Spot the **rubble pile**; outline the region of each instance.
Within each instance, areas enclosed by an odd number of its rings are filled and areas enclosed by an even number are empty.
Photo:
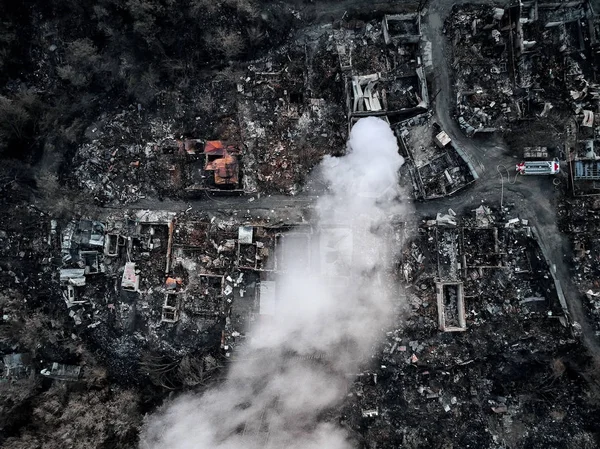
[[[597,238],[597,234],[600,229],[600,199],[592,197],[584,197],[580,198],[565,198],[558,209],[561,226],[561,231],[568,235],[572,243],[573,252],[570,256],[572,262],[571,271],[573,280],[583,298],[584,306],[597,335],[600,335],[600,284],[599,280],[600,272],[599,266],[600,258],[600,245]]]
[[[77,334],[91,340],[101,353],[113,375],[125,379],[138,378],[137,366],[141,359],[151,381],[171,389],[181,387],[181,379],[175,378],[177,365],[190,356],[228,358],[236,345],[243,341],[249,325],[265,312],[259,301],[262,282],[269,282],[269,274],[277,269],[277,244],[286,229],[247,224],[235,219],[210,219],[202,214],[178,214],[161,211],[124,211],[103,217],[102,221],[74,220],[61,227],[54,222],[53,232],[58,235],[56,245],[62,254],[58,278],[61,294]],[[174,364],[172,374],[154,372],[156,364]],[[279,257],[291,257],[282,253]]]
[[[88,129],[85,135],[88,141],[79,147],[72,161],[73,171],[69,176],[70,181],[92,193],[99,203],[128,204],[146,197],[158,198],[180,196],[196,190],[214,186],[205,171],[207,157],[204,153],[204,143],[213,139],[221,139],[240,147],[240,138],[235,103],[235,93],[227,94],[226,88],[232,84],[224,80],[211,80],[212,94],[225,91],[217,108],[209,94],[204,88],[197,91],[197,100],[179,98],[164,100],[159,116],[147,121],[145,109],[132,107],[115,114],[105,113],[100,120]],[[200,115],[189,117],[194,111]],[[198,140],[196,136],[200,136],[205,140]]]
[[[470,184],[476,179],[474,174],[451,139],[433,120],[430,113],[425,113],[399,123],[393,128],[400,144],[401,152],[407,161],[401,171],[408,173],[412,182],[412,189],[416,198],[421,199],[432,199],[451,195]]]
[[[420,37],[420,15],[411,14],[404,16],[386,16],[383,21],[342,21],[334,26],[323,26],[304,32],[299,44],[282,47],[266,58],[250,65],[246,76],[236,85],[240,96],[239,108],[244,142],[248,149],[245,164],[246,169],[256,180],[248,179],[246,190],[297,192],[306,173],[332,148],[342,148],[346,133],[339,125],[344,95],[350,128],[359,117],[371,115],[380,116],[392,121],[427,110],[429,103],[427,88],[419,47]],[[396,35],[396,28],[389,29],[387,22],[412,24],[404,30],[414,34]]]
[[[221,141],[238,149],[239,177],[233,188],[250,193],[261,192],[297,193],[307,174],[333,148],[343,148],[347,130],[338,121],[342,113],[341,80],[333,48],[327,49],[326,30],[321,30],[314,38],[305,42],[299,41],[279,48],[267,57],[250,63],[245,70],[231,73],[234,84],[227,79],[205,80],[211,87],[210,91],[199,89],[196,100],[167,98],[163,104],[165,119],[146,122],[144,110],[133,106],[120,113],[106,116],[85,134],[90,142],[80,145],[73,161],[74,170],[71,177],[77,185],[91,191],[100,203],[127,204],[144,197],[193,196],[205,190],[222,190],[224,186],[211,183],[213,172],[207,172],[209,154],[205,151],[206,142]]]
[[[459,124],[468,136],[479,132],[491,132],[504,129],[508,123],[521,116],[518,107],[513,98],[513,85],[508,71],[512,69],[511,60],[512,56],[507,20],[504,9],[472,5],[455,9],[446,25],[446,32],[450,35],[453,50],[452,54],[456,80],[456,113]]]
[[[457,148],[445,132],[434,124],[431,113],[427,112],[430,105],[425,69],[431,61],[426,60],[426,46],[421,34],[421,15],[416,13],[385,15],[382,21],[372,21],[365,23],[355,23],[351,26],[343,26],[333,32],[330,46],[335,45],[345,85],[347,112],[350,128],[360,117],[377,116],[391,123],[396,133],[401,151],[408,161],[402,169],[411,176],[401,177],[412,182],[404,186],[420,199],[433,199],[453,194],[475,180],[477,175],[464,159],[464,152]]]
[[[405,326],[388,331],[381,355],[371,368],[359,374],[349,389],[348,399],[340,411],[344,424],[355,430],[357,441],[378,441],[378,447],[422,447],[425,440],[428,446],[445,447],[448,441],[463,446],[489,446],[540,447],[575,441],[582,447],[594,447],[594,436],[589,414],[595,406],[586,402],[587,390],[583,381],[567,374],[571,367],[578,366],[582,355],[559,302],[549,269],[526,220],[514,219],[502,222],[494,210],[484,205],[462,216],[450,210],[428,221],[405,225],[397,231],[397,242],[403,244],[397,275],[409,283],[398,299],[398,315],[408,318]],[[556,427],[570,429],[567,437],[553,431]],[[403,309],[407,303],[411,312]]]
[[[77,349],[82,340],[76,335],[74,322],[66,313],[58,280],[57,269],[60,265],[60,230],[58,222],[31,206],[14,206],[11,216],[3,214],[0,229],[0,282],[3,287],[0,297],[0,350],[2,357],[0,364],[0,383],[26,389],[27,395],[36,395],[36,377],[40,374],[53,379],[60,377],[64,380],[73,380],[64,373],[75,373],[74,363],[80,359]],[[92,372],[81,372],[81,366],[77,372],[76,380],[81,376],[86,382],[94,383]]]
[[[125,204],[134,202],[148,195],[155,196],[174,195],[182,185],[180,176],[182,161],[160,142],[168,138],[173,139],[173,122],[157,120],[146,124],[143,117],[133,107],[113,116],[104,118],[85,133],[91,141],[79,147],[73,161],[74,170],[70,177],[82,188],[89,192],[101,203]]]
[[[500,219],[496,209],[483,205],[462,215],[450,209],[421,222],[405,222],[406,217],[391,217],[388,232],[400,250],[391,282],[399,283],[397,319],[405,325],[388,331],[377,363],[349,382],[349,396],[339,411],[341,419],[361,437],[378,442],[378,447],[394,447],[424,441],[439,445],[446,439],[474,445],[474,441],[525,446],[534,439],[550,444],[563,440],[547,426],[559,426],[584,447],[590,447],[593,406],[583,398],[589,393],[578,375],[582,348],[570,332],[569,319],[560,304],[550,271],[528,222],[518,218]],[[307,270],[329,278],[333,284],[347,282],[346,269],[337,263],[336,251],[352,251],[357,258],[369,251],[350,225],[271,227],[260,221],[154,211],[120,211],[93,220],[81,219],[61,223],[40,216],[28,239],[17,239],[14,228],[0,233],[3,255],[2,276],[8,286],[33,285],[19,267],[19,259],[33,257],[50,262],[40,272],[48,287],[47,296],[66,320],[59,326],[67,340],[90,342],[114,379],[148,382],[168,390],[202,384],[226,360],[235,360],[252,323],[276,314],[277,274],[287,257],[302,261]],[[46,356],[39,367],[17,348],[5,351],[4,365],[12,378],[33,373],[32,364],[43,376],[62,382],[82,382],[92,375],[84,361],[75,357]],[[282,240],[291,239],[300,250],[286,254]],[[12,319],[10,307],[4,306],[3,326]],[[596,301],[597,288],[589,294]]]
[[[144,112],[133,108],[108,119],[87,133],[91,142],[81,146],[74,161],[74,178],[80,186],[92,191],[99,202],[128,203],[144,197],[184,196],[194,197],[205,192],[275,193],[296,194],[301,190],[310,172],[326,154],[337,154],[343,146],[348,132],[339,119],[345,108],[349,128],[361,117],[374,115],[399,126],[402,133],[409,127],[409,118],[428,112],[430,104],[425,68],[431,65],[421,33],[421,14],[384,15],[382,20],[338,22],[302,30],[302,36],[270,52],[268,56],[251,62],[244,71],[232,71],[230,80],[213,80],[212,86],[223,98],[217,103],[211,92],[199,92],[197,102],[190,104],[190,111],[182,110],[189,102],[175,102],[173,116],[159,123],[143,123]],[[428,199],[450,195],[474,180],[463,159],[463,153],[450,142],[440,142],[442,151],[433,153],[429,161],[413,171],[413,186],[417,197]],[[193,112],[198,113],[196,125],[190,126],[188,116]],[[420,152],[420,147],[405,150],[406,154]],[[306,190],[316,187],[308,183]]]
[[[243,139],[248,151],[245,161],[248,179],[245,186],[247,191],[278,192],[289,194],[297,193],[310,170],[327,154],[334,148],[342,148],[346,136],[344,128],[339,125],[339,118],[342,112],[336,96],[335,76],[339,76],[335,67],[323,66],[318,61],[327,54],[318,52],[320,41],[291,48],[285,47],[265,60],[256,61],[248,67],[247,75],[238,82],[239,102],[239,113]],[[325,79],[330,81],[328,86],[323,85]],[[319,87],[315,86],[314,79],[318,79]],[[327,73],[317,72],[320,68]],[[320,96],[314,96],[318,91]]]
[[[560,5],[536,0],[500,8],[477,6],[455,7],[444,28],[452,39],[453,65],[456,81],[456,116],[459,124],[468,136],[481,132],[517,130],[534,120],[541,127],[550,131],[556,140],[565,138],[563,111],[571,110],[584,126],[593,126],[593,112],[597,107],[598,89],[594,81],[595,75],[596,34],[592,25],[595,19],[591,4],[583,0]]]
[[[546,93],[562,99],[568,94],[569,103],[576,115],[581,114],[582,110],[595,106],[598,99],[598,86],[588,80],[594,80],[596,67],[591,64],[596,38],[593,28],[588,28],[588,22],[593,21],[593,9],[589,2],[581,1],[571,3],[568,7],[558,8],[551,4],[538,3],[523,11],[527,13],[528,19],[523,25],[524,50],[530,49],[540,52],[539,56],[529,56],[525,50],[525,56],[531,58],[532,73],[525,72],[524,76],[529,80],[533,74],[533,80],[543,87]],[[543,44],[538,48],[537,43]]]
[[[334,32],[333,38],[339,58],[339,64],[343,74],[346,94],[347,114],[350,126],[361,117],[372,115],[381,117],[391,123],[425,112],[429,107],[429,94],[424,70],[428,62],[424,61],[421,45],[422,41],[419,13],[406,14],[385,15],[382,21],[372,21],[353,28],[342,28]]]

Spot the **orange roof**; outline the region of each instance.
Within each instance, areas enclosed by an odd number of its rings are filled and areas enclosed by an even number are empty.
[[[223,153],[225,149],[223,145],[223,142],[219,140],[215,141],[207,141],[205,144],[204,153],[207,154],[223,154]]]
[[[206,141],[204,149],[204,154],[217,155],[223,155],[228,153],[239,154],[239,149],[232,145],[224,143],[225,142],[218,140],[213,141]]]
[[[174,289],[178,286],[180,286],[183,284],[183,280],[179,277],[175,278],[171,277],[167,277],[165,283],[165,287],[168,289]]]
[[[215,184],[220,185],[238,185],[238,161],[236,156],[228,154],[226,151],[224,157],[215,160],[207,163],[205,167],[206,170],[214,170],[214,176]]]

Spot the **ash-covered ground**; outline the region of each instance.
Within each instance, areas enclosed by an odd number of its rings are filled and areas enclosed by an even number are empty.
[[[0,32],[0,446],[10,448],[460,448],[594,448],[600,446],[600,284],[597,279],[600,163],[595,144],[600,145],[600,87],[596,84],[600,31],[594,1],[475,2],[432,0],[428,2],[205,0],[52,0],[5,7]]]

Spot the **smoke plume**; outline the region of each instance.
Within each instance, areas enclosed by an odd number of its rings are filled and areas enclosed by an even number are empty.
[[[396,139],[387,123],[377,118],[363,118],[356,123],[350,134],[347,154],[340,158],[326,158],[319,167],[329,186],[328,193],[319,199],[316,209],[317,233],[313,234],[308,245],[295,243],[298,239],[282,239],[281,253],[285,265],[277,277],[276,314],[269,320],[261,320],[248,332],[249,338],[238,351],[236,361],[232,363],[225,382],[199,396],[184,395],[165,406],[149,419],[142,433],[141,444],[142,449],[252,449],[256,448],[341,449],[350,447],[346,433],[342,428],[321,419],[324,413],[343,399],[347,392],[348,380],[367,361],[391,316],[394,290],[390,267],[392,252],[389,235],[389,216],[403,211],[399,201],[398,170],[404,161],[398,152]]]

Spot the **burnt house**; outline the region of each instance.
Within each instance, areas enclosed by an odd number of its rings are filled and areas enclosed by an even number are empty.
[[[207,174],[207,181],[208,187],[223,189],[237,189],[239,186],[239,163],[238,159],[239,149],[236,147],[219,140],[215,141],[207,141],[204,148],[205,163],[204,169]]]

